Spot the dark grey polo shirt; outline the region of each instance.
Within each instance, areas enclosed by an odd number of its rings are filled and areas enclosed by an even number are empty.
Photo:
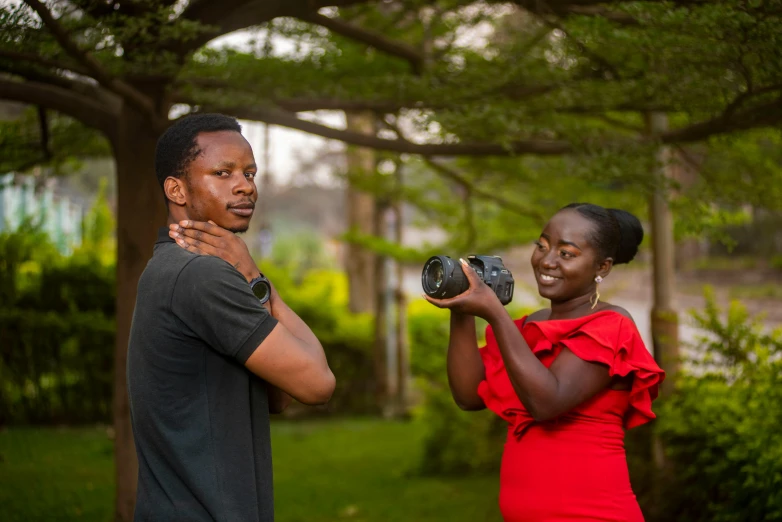
[[[265,382],[246,369],[243,364],[278,323],[252,293],[245,278],[228,263],[216,257],[195,255],[179,247],[170,239],[167,229],[161,229],[153,254],[140,279],[129,344],[127,372],[131,414],[139,467],[136,521],[236,521],[273,522],[272,470],[268,402]]]

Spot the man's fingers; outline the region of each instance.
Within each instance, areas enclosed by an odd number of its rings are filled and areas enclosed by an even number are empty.
[[[194,241],[198,241],[216,247],[222,246],[223,239],[219,236],[216,236],[206,232],[195,229],[183,229],[178,232],[174,232],[180,235],[178,236],[183,236],[187,239],[190,239]]]
[[[203,231],[195,229],[183,229],[180,233],[188,238],[191,238],[196,241],[200,241],[214,246],[218,246],[222,243],[222,239],[219,237]]]
[[[179,221],[179,225],[184,229],[193,229],[202,231],[212,235],[219,236],[225,235],[226,230],[218,226],[212,222],[206,222],[190,220]]]
[[[179,239],[175,242],[181,247],[190,252],[201,255],[209,255],[196,246],[192,244],[188,243],[183,239]]]
[[[180,235],[174,238],[177,244],[181,247],[193,253],[204,255],[214,255],[216,251],[211,245],[197,240],[184,237]],[[173,235],[172,231],[169,235]]]

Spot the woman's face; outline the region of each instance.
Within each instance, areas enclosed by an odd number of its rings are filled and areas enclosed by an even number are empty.
[[[602,259],[589,240],[595,224],[571,208],[559,212],[548,222],[541,234],[531,258],[531,263],[537,282],[539,294],[553,302],[564,302],[571,299],[594,293],[596,275],[606,276],[612,264],[612,259]]]

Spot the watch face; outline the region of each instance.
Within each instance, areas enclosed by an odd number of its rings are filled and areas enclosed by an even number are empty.
[[[264,280],[260,280],[253,285],[252,290],[254,294],[261,302],[261,303],[265,303],[269,299],[270,295],[270,287],[268,282]]]

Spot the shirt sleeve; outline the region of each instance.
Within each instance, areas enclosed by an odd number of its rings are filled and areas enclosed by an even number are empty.
[[[214,350],[243,364],[273,329],[277,323],[252,292],[245,278],[224,260],[211,256],[197,256],[187,264],[179,274],[172,293],[171,308],[174,314],[193,332]]]

